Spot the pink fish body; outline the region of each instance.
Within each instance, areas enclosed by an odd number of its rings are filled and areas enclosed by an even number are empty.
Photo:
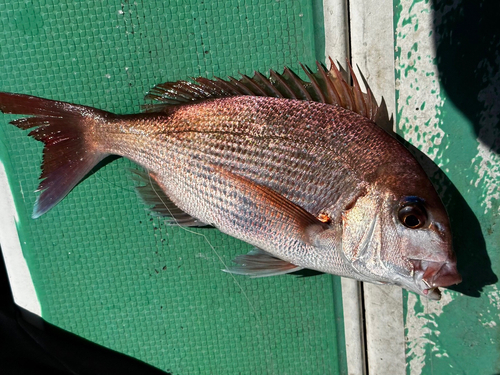
[[[374,123],[379,110],[370,92],[362,94],[356,81],[349,87],[333,64],[329,72],[318,65],[319,71],[314,74],[307,72],[312,83],[303,82],[286,69],[283,76],[271,71],[271,80],[259,75],[231,81],[199,79],[194,84],[182,81],[157,86],[148,97],[158,102],[146,113],[131,115],[116,115],[93,108],[17,94],[0,93],[0,109],[6,113],[33,115],[13,122],[20,129],[32,129],[30,135],[45,144],[39,197],[34,212],[34,218],[40,216],[60,201],[99,161],[110,155],[121,155],[144,167],[148,174],[137,173],[144,182],[138,190],[146,202],[173,224],[192,226],[212,225],[223,232],[254,245],[257,249],[236,259],[237,265],[227,271],[257,277],[281,274],[307,268],[369,282],[395,284],[434,299],[440,299],[439,287],[452,285],[461,281],[451,243],[451,233],[447,214],[435,190],[420,166],[404,147]]]

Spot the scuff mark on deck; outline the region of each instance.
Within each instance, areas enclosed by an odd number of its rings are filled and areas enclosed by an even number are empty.
[[[445,135],[444,131],[440,128],[440,114],[445,100],[440,94],[440,86],[438,76],[438,68],[435,61],[434,45],[434,38],[431,31],[434,17],[429,5],[422,1],[416,2],[402,0],[401,5],[401,12],[396,31],[396,43],[398,51],[395,65],[399,75],[396,80],[396,88],[398,92],[397,103],[400,121],[398,127],[406,140],[419,149],[441,166],[442,162],[439,157],[442,152],[440,146]],[[406,81],[403,85],[401,77]]]
[[[444,307],[453,301],[452,292],[445,290],[440,301],[430,301],[428,300],[422,301],[419,296],[412,294],[408,294],[407,309],[408,313],[406,319],[406,330],[407,352],[406,351],[407,364],[410,368],[412,375],[421,375],[426,361],[426,352],[429,347],[436,357],[448,357],[448,355],[436,342],[432,340],[432,335],[439,336],[440,333],[435,319],[441,315]]]

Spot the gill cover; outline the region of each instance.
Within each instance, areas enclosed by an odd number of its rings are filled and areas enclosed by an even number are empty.
[[[358,197],[353,205],[342,213],[342,253],[346,261],[353,269],[357,274],[370,281],[381,282],[385,282],[386,271],[381,258],[382,243],[381,242],[381,219],[379,213],[381,202],[381,198],[369,191],[364,195]]]

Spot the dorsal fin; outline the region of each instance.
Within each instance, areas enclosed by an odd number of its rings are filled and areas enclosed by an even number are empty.
[[[290,69],[285,67],[282,75],[271,70],[268,78],[258,72],[254,73],[253,77],[242,75],[240,79],[230,77],[226,80],[219,78],[209,79],[201,77],[195,78],[191,82],[185,81],[168,82],[157,85],[147,94],[146,99],[152,100],[156,103],[143,106],[146,112],[162,112],[169,106],[195,102],[207,99],[242,95],[263,96],[305,100],[337,105],[350,110],[381,124],[388,121],[384,100],[378,105],[366,80],[360,71],[360,76],[366,88],[366,93],[362,92],[357,78],[350,64],[348,62],[348,71],[337,67],[330,57],[330,69],[326,69],[320,62],[316,63],[317,69],[314,73],[300,63],[309,81],[305,81],[300,78]],[[353,83],[349,83],[349,75]]]

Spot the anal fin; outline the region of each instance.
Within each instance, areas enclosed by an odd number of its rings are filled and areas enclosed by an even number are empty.
[[[298,271],[304,268],[292,264],[276,257],[265,251],[258,248],[255,248],[246,254],[237,257],[232,261],[238,265],[236,265],[223,270],[225,272],[241,275],[249,276],[252,278],[256,278],[281,275]]]
[[[134,178],[140,185],[136,187],[136,192],[146,205],[150,207],[150,210],[159,216],[164,217],[166,220],[167,224],[183,226],[195,227],[208,226],[206,224],[188,214],[179,208],[177,206],[166,194],[157,179],[155,174],[151,173],[146,173],[135,169],[131,170],[134,174]]]

